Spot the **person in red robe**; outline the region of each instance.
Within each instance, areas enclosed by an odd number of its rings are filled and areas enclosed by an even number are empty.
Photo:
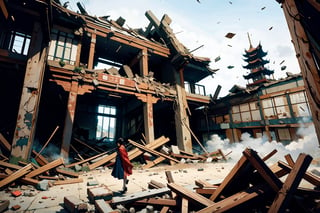
[[[130,161],[128,157],[128,154],[124,145],[125,141],[123,138],[119,138],[116,143],[117,143],[117,154],[116,159],[111,175],[116,178],[121,179],[123,179],[123,187],[122,191],[123,193],[127,191],[127,187],[126,186],[128,182],[128,181],[127,177],[132,174],[132,170],[133,166]]]

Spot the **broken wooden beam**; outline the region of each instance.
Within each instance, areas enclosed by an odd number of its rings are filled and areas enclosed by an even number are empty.
[[[41,167],[38,167],[40,168],[34,170],[25,176],[30,178],[43,173],[51,169],[59,166],[63,164],[64,162],[63,158],[59,158]]]
[[[60,185],[69,184],[78,183],[82,183],[83,181],[83,179],[81,178],[69,178],[71,179],[61,180],[54,181],[53,185]]]
[[[215,203],[214,202],[207,198],[197,193],[187,189],[177,184],[173,183],[167,183],[168,187],[174,192],[180,196],[185,198],[196,205],[200,205],[199,204],[203,207],[206,207],[211,205]]]
[[[9,151],[10,153],[11,149],[11,145],[5,137],[0,133],[0,145],[6,149],[6,151]]]
[[[175,206],[177,205],[177,201],[173,199],[157,198],[159,197],[155,198],[151,197],[153,198],[147,198],[136,201],[135,200],[135,204],[153,205],[168,206]]]
[[[173,158],[162,153],[146,147],[147,146],[144,146],[129,139],[128,142],[137,147],[145,151],[158,156],[161,156],[167,159],[176,163],[179,163],[179,161]]]
[[[58,168],[56,168],[56,171],[61,174],[73,177],[78,177],[79,175],[79,174],[75,172],[62,169]]]
[[[272,213],[273,212],[285,212],[285,211],[287,207],[302,179],[304,174],[309,166],[313,158],[309,155],[304,154],[300,154],[296,162],[291,171],[287,177],[282,187],[279,191],[268,212]]]
[[[9,176],[8,176],[2,180],[0,182],[0,188],[1,188],[6,185],[14,181],[28,173],[30,169],[31,170],[33,165],[29,164],[16,171]]]

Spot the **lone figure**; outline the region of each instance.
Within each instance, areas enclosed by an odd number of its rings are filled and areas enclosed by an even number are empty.
[[[123,179],[123,187],[122,191],[124,194],[127,190],[126,183],[127,185],[128,181],[127,176],[131,175],[133,166],[130,161],[128,157],[128,154],[124,145],[124,141],[125,142],[123,138],[119,138],[116,143],[117,143],[117,154],[116,159],[111,175],[116,178],[121,179]]]

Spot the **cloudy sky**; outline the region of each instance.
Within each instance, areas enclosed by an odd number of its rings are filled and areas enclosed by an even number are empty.
[[[241,66],[245,65],[243,59],[244,50],[249,48],[248,33],[250,36],[253,46],[257,46],[261,42],[263,50],[269,53],[265,58],[271,62],[266,66],[275,72],[274,77],[277,79],[285,77],[287,72],[296,73],[300,72],[294,49],[282,9],[276,0],[199,0],[200,3],[196,0],[121,0],[117,1],[105,0],[68,0],[70,3],[68,8],[77,12],[76,2],[80,1],[90,15],[102,16],[109,15],[111,19],[115,20],[120,16],[126,20],[125,27],[136,28],[144,28],[148,26],[149,22],[145,15],[146,10],[151,10],[160,21],[165,13],[172,19],[171,27],[179,40],[190,50],[196,50],[192,53],[197,56],[208,57],[212,60],[210,67],[213,69],[220,69],[213,77],[210,76],[198,83],[205,85],[207,94],[214,94],[217,85],[221,85],[222,89],[219,97],[227,95],[232,86],[236,84],[245,87],[247,81],[242,77],[249,72]],[[228,32],[235,33],[232,39],[225,37]],[[286,70],[281,70],[281,66],[286,66]],[[218,56],[221,60],[214,62]],[[227,66],[233,66],[232,70]]]

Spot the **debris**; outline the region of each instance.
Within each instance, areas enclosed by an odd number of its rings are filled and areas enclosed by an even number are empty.
[[[231,69],[235,67],[231,65],[230,65],[226,68]]]
[[[64,199],[64,206],[68,211],[72,213],[83,212],[87,212],[88,208],[88,205],[81,200],[77,197],[73,195],[69,196],[65,196]]]
[[[18,190],[14,191],[11,192],[11,193],[14,197],[18,197],[22,195],[22,192]]]
[[[220,56],[217,57],[213,60],[216,62],[217,62],[222,59],[221,58]]]
[[[235,33],[232,33],[230,32],[228,33],[224,36],[230,39],[234,37],[235,35]]]

